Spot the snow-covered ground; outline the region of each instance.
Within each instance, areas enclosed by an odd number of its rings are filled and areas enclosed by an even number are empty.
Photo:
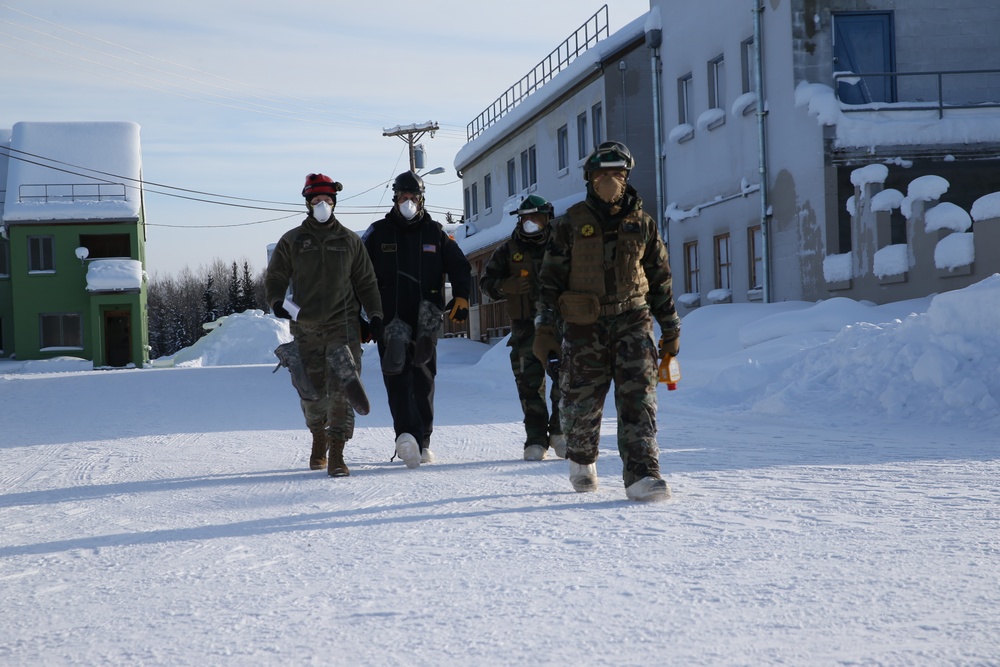
[[[94,371],[73,360],[0,364],[0,663],[7,665],[520,665],[1000,665],[1000,275],[972,287],[928,299],[878,307],[841,299],[810,303],[712,305],[693,312],[683,322],[680,390],[659,389],[661,463],[675,495],[666,504],[640,505],[624,500],[611,401],[602,434],[599,493],[575,494],[568,483],[566,461],[524,462],[519,411],[505,348],[456,339],[441,341],[434,446],[439,462],[412,470],[391,461],[393,433],[373,348],[367,345],[363,376],[374,406],[346,450],[353,475],[337,480],[307,469],[309,441],[286,370],[273,374],[272,349],[289,336],[285,324],[256,312],[233,316],[195,346],[148,370]]]

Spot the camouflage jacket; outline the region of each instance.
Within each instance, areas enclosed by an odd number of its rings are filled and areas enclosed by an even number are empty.
[[[571,281],[574,259],[574,248],[580,238],[597,234],[603,239],[603,261],[596,264],[602,267],[603,286],[597,285],[590,291],[600,298],[602,317],[613,316],[632,309],[648,307],[666,335],[680,327],[680,320],[676,312],[672,291],[672,279],[666,249],[660,238],[656,224],[649,215],[642,211],[642,201],[630,185],[622,209],[612,216],[606,205],[589,197],[552,222],[552,230],[539,276],[539,293],[536,324],[552,323],[559,315],[559,296],[571,290],[571,283],[579,290],[579,279]],[[619,243],[619,236],[635,239],[625,246]],[[600,229],[588,229],[589,220],[600,225]],[[633,277],[629,268],[637,265],[639,275]],[[586,210],[580,213],[579,206],[585,206]],[[628,252],[619,251],[628,246]]]

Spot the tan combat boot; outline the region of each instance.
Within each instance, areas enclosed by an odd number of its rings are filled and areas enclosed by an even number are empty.
[[[332,477],[342,477],[351,475],[349,469],[343,459],[343,453],[345,445],[345,441],[336,440],[331,438],[329,442],[329,452],[328,475]]]
[[[312,437],[312,449],[309,462],[309,466],[311,470],[319,470],[327,465],[327,443],[325,431],[322,429],[311,431]]]

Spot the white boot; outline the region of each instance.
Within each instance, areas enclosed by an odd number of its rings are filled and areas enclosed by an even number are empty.
[[[598,490],[598,480],[597,476],[596,463],[585,465],[577,463],[571,460],[569,463],[569,475],[570,481],[574,489],[578,492],[593,492]]]
[[[408,433],[402,433],[395,440],[396,453],[406,466],[408,468],[415,468],[419,466],[421,462],[421,458],[419,446],[414,436]]]
[[[545,457],[546,449],[543,445],[534,444],[525,446],[523,456],[524,460],[529,461],[542,461]]]
[[[550,436],[550,446],[552,447],[553,451],[557,457],[566,459],[567,441],[566,436],[562,434],[554,434]]]
[[[429,464],[435,462],[436,458],[432,451],[428,448],[420,451],[420,464]]]
[[[654,502],[666,500],[671,496],[670,489],[666,481],[658,477],[653,477],[647,476],[638,480],[626,488],[626,494],[627,498],[634,501],[647,502]]]

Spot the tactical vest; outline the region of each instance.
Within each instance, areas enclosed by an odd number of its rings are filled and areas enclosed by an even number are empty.
[[[527,252],[518,244],[511,242],[510,251],[511,249],[508,273],[509,277],[521,276],[523,270],[531,285],[537,285],[537,270],[536,263],[529,252]],[[535,307],[534,295],[530,294],[512,294],[506,296],[506,306],[509,317],[513,320],[526,319],[534,319]]]
[[[641,264],[645,241],[643,230],[643,215],[640,209],[634,210],[618,223],[617,238],[615,245],[614,260],[605,261],[605,239],[601,223],[595,214],[584,202],[571,206],[567,212],[573,232],[573,245],[570,260],[569,291],[596,295],[600,306],[600,316],[612,316],[640,307],[646,303],[646,295],[649,291],[647,278]],[[613,292],[608,292],[608,285],[613,285]]]

